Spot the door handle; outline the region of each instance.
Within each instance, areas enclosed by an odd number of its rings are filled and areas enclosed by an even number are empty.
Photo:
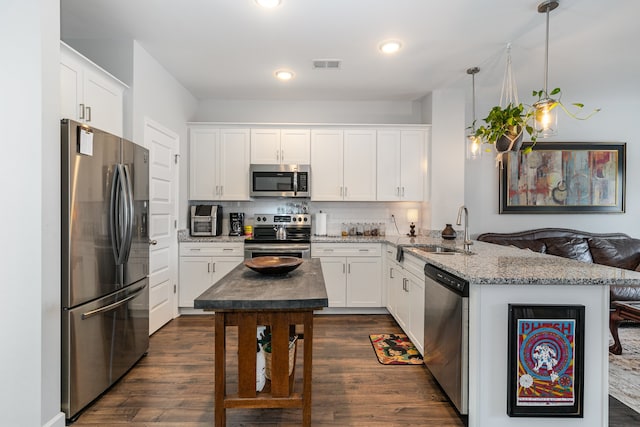
[[[105,312],[110,311],[116,308],[125,304],[129,301],[137,297],[144,289],[148,285],[144,285],[134,291],[134,293],[123,299],[114,303],[99,308],[82,314],[81,317],[83,320]]]
[[[157,245],[158,241],[157,243],[157,240],[153,240],[149,239],[149,245]]]

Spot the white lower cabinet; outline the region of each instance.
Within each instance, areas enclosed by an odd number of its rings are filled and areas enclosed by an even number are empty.
[[[244,247],[242,242],[225,243],[195,242],[180,243],[179,293],[178,302],[179,307],[193,308],[193,300],[242,262],[244,258]]]
[[[424,321],[425,307],[424,262],[406,253],[400,263],[395,260],[396,251],[394,246],[387,245],[385,249],[386,258],[385,277],[388,295],[387,300],[387,309],[394,317],[403,330],[423,355],[424,349]]]
[[[311,256],[315,258],[320,258],[329,302],[329,308],[348,307],[382,307],[382,273],[381,244],[370,244],[316,243],[312,243]]]

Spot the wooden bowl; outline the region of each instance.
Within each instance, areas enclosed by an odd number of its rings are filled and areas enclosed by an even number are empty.
[[[267,275],[282,275],[294,270],[304,262],[301,258],[285,256],[261,256],[243,261],[245,266],[259,273]]]

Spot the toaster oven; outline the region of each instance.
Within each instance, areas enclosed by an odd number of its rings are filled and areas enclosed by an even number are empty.
[[[221,235],[222,225],[222,206],[218,205],[192,205],[190,208],[190,234],[193,236],[217,236]]]

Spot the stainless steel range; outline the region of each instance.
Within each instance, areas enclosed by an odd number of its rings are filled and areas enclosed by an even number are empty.
[[[307,214],[256,214],[254,217],[253,237],[245,240],[245,258],[252,258],[260,256],[290,256],[302,258],[310,258],[311,215]]]

